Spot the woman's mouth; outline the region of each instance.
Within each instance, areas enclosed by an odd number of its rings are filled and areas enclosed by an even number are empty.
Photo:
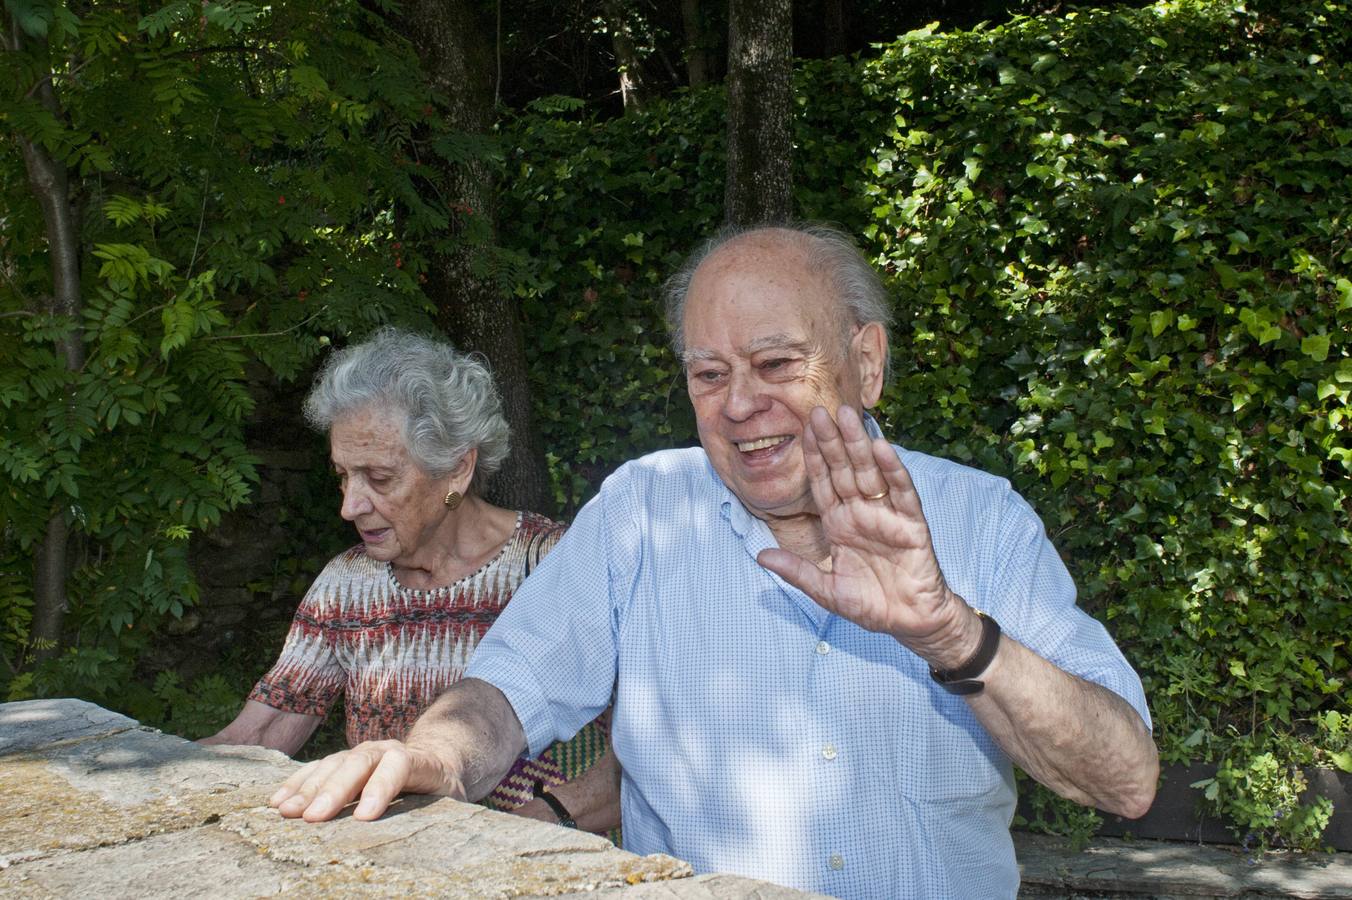
[[[388,527],[373,530],[359,529],[359,534],[363,542],[368,544],[379,543],[390,533],[390,529]]]

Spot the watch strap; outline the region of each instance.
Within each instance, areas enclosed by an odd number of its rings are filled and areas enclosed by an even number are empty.
[[[977,611],[982,627],[981,639],[976,651],[966,662],[952,669],[940,671],[930,667],[930,675],[933,680],[950,693],[962,696],[973,695],[982,691],[985,683],[978,678],[989,666],[999,647],[1001,631],[999,624],[994,619],[983,612]]]
[[[576,821],[558,797],[546,789],[542,780],[536,780],[533,792],[534,796],[544,800],[558,819],[558,824],[563,827],[577,829]]]

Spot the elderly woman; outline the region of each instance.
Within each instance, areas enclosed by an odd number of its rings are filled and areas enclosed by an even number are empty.
[[[277,664],[255,685],[237,719],[202,744],[256,744],[294,754],[318,727],[338,693],[344,694],[348,744],[402,737],[420,713],[461,676],[473,650],[520,583],[559,540],[563,527],[536,513],[499,508],[481,498],[483,485],[509,455],[508,429],[493,380],[484,364],[445,345],[387,327],[363,343],[330,355],[304,407],[308,422],[329,435],[332,461],[342,495],[341,516],[355,525],[362,542],[329,561],[301,602]],[[580,826],[602,831],[618,825],[618,770],[609,754],[583,781],[559,787],[568,777],[602,754],[605,738],[593,723],[564,748],[557,744],[536,760],[522,759],[485,802],[495,806],[549,821],[576,818]],[[554,796],[532,799],[546,785]]]

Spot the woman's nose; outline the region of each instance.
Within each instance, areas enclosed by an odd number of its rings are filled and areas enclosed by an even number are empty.
[[[371,511],[371,505],[365,491],[354,481],[350,480],[343,488],[343,500],[341,505],[340,514],[345,521],[354,521],[357,517]]]

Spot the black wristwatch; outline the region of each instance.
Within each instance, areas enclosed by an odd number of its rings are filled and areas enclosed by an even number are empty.
[[[562,802],[552,793],[547,791],[542,780],[536,779],[533,791],[534,796],[543,799],[557,817],[559,826],[576,829],[576,822]]]
[[[942,672],[930,667],[930,675],[932,679],[950,693],[963,696],[976,694],[983,690],[985,683],[977,678],[988,668],[998,649],[1001,632],[1000,626],[994,619],[982,612],[976,611],[982,623],[982,633],[979,645],[973,656],[960,666]]]

